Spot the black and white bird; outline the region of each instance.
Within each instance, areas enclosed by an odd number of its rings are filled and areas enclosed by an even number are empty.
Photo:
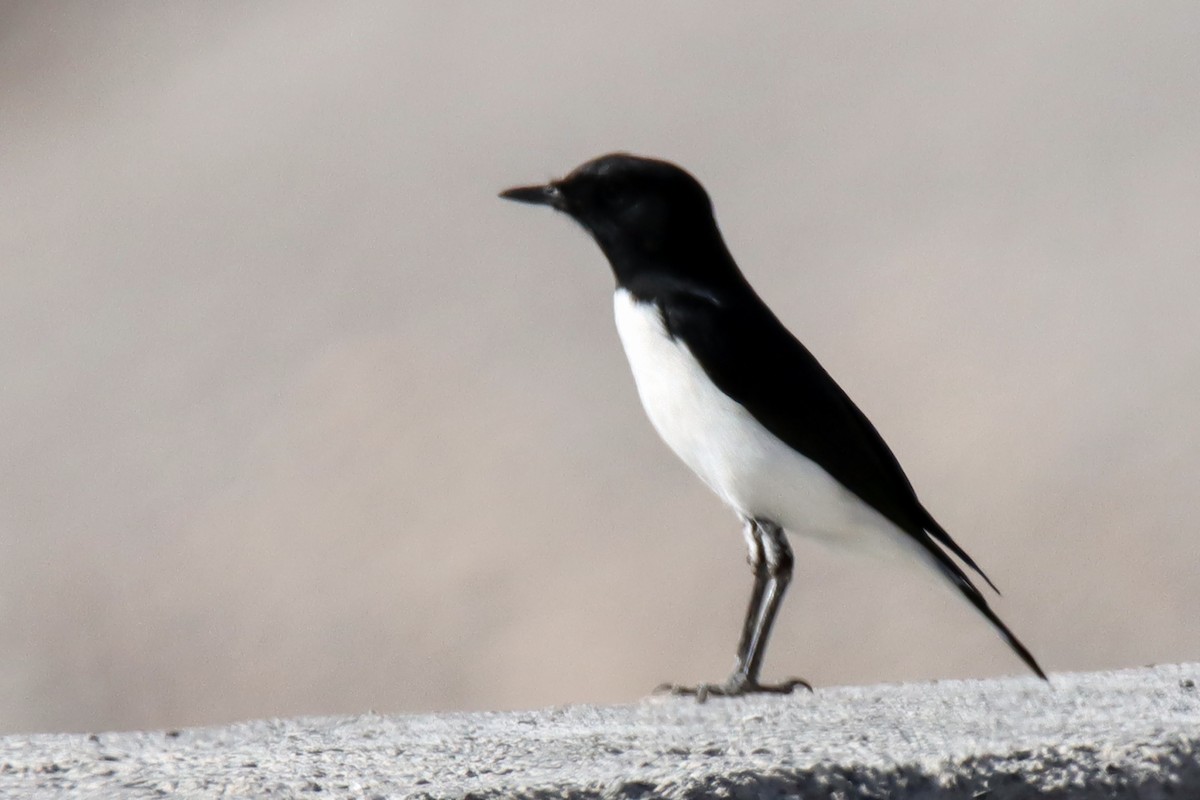
[[[808,683],[796,678],[778,685],[758,680],[768,638],[793,570],[793,556],[785,531],[859,549],[896,553],[930,567],[954,585],[1040,678],[1046,676],[1032,655],[995,613],[955,556],[995,589],[985,574],[923,506],[897,460],[869,420],[807,350],[778,319],[750,286],[724,244],[706,191],[691,174],[669,162],[616,153],[588,161],[560,180],[503,191],[501,198],[553,207],[571,217],[591,235],[608,259],[616,280],[615,322],[646,414],[663,440],[742,520],[755,580],[731,676],[724,683],[670,688],[677,693],[732,696],[760,692],[787,693]]]

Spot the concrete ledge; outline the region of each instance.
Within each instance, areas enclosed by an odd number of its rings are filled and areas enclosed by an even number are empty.
[[[531,712],[315,718],[261,721],[177,732],[11,736],[0,739],[0,795],[7,797],[102,798],[180,797],[669,798],[831,797],[850,798],[1131,798],[1200,797],[1200,663],[1103,673],[1054,675],[1050,687],[1030,678],[826,689],[785,698],[715,699],[702,706],[683,698],[655,698],[627,706],[558,708]]]

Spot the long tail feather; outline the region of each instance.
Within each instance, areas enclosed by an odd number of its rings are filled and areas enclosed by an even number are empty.
[[[948,533],[932,516],[922,505],[921,510],[924,516],[923,523],[926,531],[941,544],[946,547],[984,580],[997,595],[1001,594],[997,587],[969,555],[952,539]]]

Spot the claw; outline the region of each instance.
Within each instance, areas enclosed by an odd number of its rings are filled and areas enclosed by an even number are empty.
[[[786,680],[782,685],[787,687],[784,693],[790,694],[797,687],[802,687],[810,693],[814,692],[813,686],[807,680],[797,677],[793,677]]]

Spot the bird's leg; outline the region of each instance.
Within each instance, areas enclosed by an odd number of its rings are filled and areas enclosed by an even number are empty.
[[[783,529],[774,523],[756,520],[759,531],[767,568],[768,578],[757,622],[746,651],[744,660],[739,659],[739,664],[729,682],[732,685],[744,684],[761,690],[772,691],[770,687],[762,687],[757,681],[765,654],[767,642],[787,588],[792,578],[794,557]],[[792,679],[780,687],[782,691],[790,692],[796,685],[802,685],[812,690],[806,681]]]
[[[701,703],[711,696],[736,696],[754,693],[789,694],[799,685],[811,690],[811,685],[803,679],[793,678],[780,684],[761,684],[758,678],[771,630],[792,574],[794,557],[782,528],[768,521],[749,520],[745,533],[750,552],[750,562],[754,572],[754,585],[738,649],[734,672],[723,684],[707,684],[691,687],[667,684],[658,688],[679,695],[694,695]]]
[[[735,672],[744,671],[749,659],[749,654],[755,639],[761,613],[762,600],[769,580],[768,570],[760,526],[755,521],[747,519],[744,523],[743,533],[748,547],[748,562],[751,567],[753,576],[753,586],[745,616],[737,650],[735,665]]]

